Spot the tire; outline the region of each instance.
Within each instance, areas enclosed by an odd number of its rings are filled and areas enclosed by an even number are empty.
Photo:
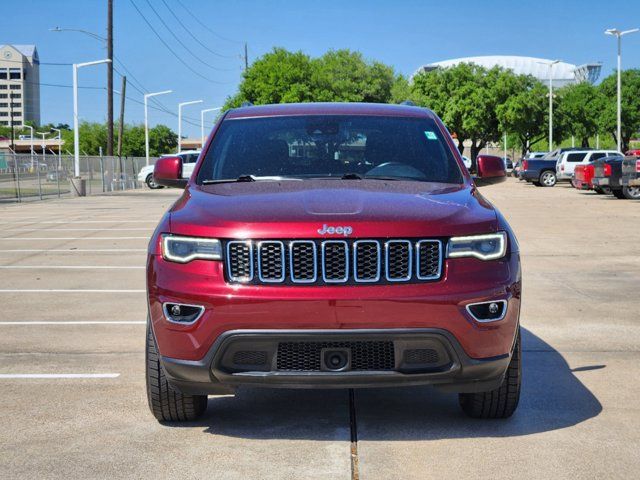
[[[154,181],[153,174],[150,174],[146,177],[145,182],[149,189],[159,189],[164,187],[160,185],[159,185]]]
[[[612,195],[618,199],[626,199],[626,198],[623,192],[623,189],[612,189]]]
[[[540,173],[539,182],[543,187],[551,187],[555,186],[557,182],[557,178],[555,172],[554,172],[550,170],[547,170]]]
[[[187,395],[179,392],[169,385],[160,362],[155,342],[151,328],[148,323],[146,339],[146,383],[148,403],[152,413],[159,422],[193,421],[202,416],[206,410],[208,398],[206,395]]]
[[[622,189],[622,193],[624,198],[632,200],[639,199],[640,199],[640,187],[632,187],[624,186]]]
[[[521,350],[520,331],[519,328],[511,360],[504,378],[503,382],[499,388],[488,392],[470,393],[463,393],[459,394],[459,402],[462,409],[467,415],[473,418],[491,419],[508,418],[514,413],[518,405],[520,396],[522,372],[521,367]]]

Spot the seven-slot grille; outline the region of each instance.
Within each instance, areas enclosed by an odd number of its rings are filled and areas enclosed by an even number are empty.
[[[231,283],[274,284],[336,284],[393,283],[437,280],[441,277],[443,249],[441,240],[432,239],[411,240],[407,239],[367,240],[266,240],[262,241],[236,240],[226,242],[226,276]]]

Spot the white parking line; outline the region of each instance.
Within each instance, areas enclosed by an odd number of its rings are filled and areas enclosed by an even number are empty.
[[[32,265],[25,266],[21,265],[16,265],[4,266],[0,265],[0,269],[92,269],[90,270],[97,269],[144,269],[146,266],[71,266],[49,265],[38,266]]]
[[[120,290],[115,289],[0,289],[0,293],[144,293],[147,291],[143,289]]]
[[[63,374],[48,374],[41,373],[37,374],[0,374],[0,379],[77,379],[90,378],[94,379],[103,378],[116,378],[121,375],[118,373],[86,374],[87,373]]]
[[[4,325],[9,326],[52,325],[146,325],[146,321],[58,321],[0,321],[0,326]]]
[[[57,240],[118,240],[139,239],[143,239],[148,240],[149,236],[137,236],[132,237],[0,237],[0,240],[10,240],[8,241],[17,240]]]

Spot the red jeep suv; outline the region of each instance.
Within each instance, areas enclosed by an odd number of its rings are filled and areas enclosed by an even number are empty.
[[[154,177],[160,185],[185,187],[184,193],[163,217],[150,242],[147,269],[149,319],[146,343],[146,376],[149,406],[159,421],[190,421],[205,413],[208,394],[232,393],[239,386],[299,388],[347,388],[428,385],[458,393],[462,409],[471,417],[502,418],[512,415],[518,404],[521,377],[519,320],[521,275],[518,242],[504,218],[477,190],[479,183],[505,180],[506,174],[500,157],[478,156],[476,178],[471,178],[446,128],[438,117],[427,109],[404,105],[310,103],[244,107],[228,111],[213,129],[190,180],[182,180],[180,159],[162,157],[155,166]]]

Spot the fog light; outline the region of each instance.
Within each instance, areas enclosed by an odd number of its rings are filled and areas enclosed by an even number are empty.
[[[497,321],[503,319],[506,313],[507,307],[507,300],[498,300],[500,301],[485,302],[466,305],[466,308],[469,314],[478,322],[488,322]]]
[[[165,303],[163,306],[163,311],[166,319],[170,322],[180,324],[193,324],[201,317],[205,310],[203,306],[183,304]]]

